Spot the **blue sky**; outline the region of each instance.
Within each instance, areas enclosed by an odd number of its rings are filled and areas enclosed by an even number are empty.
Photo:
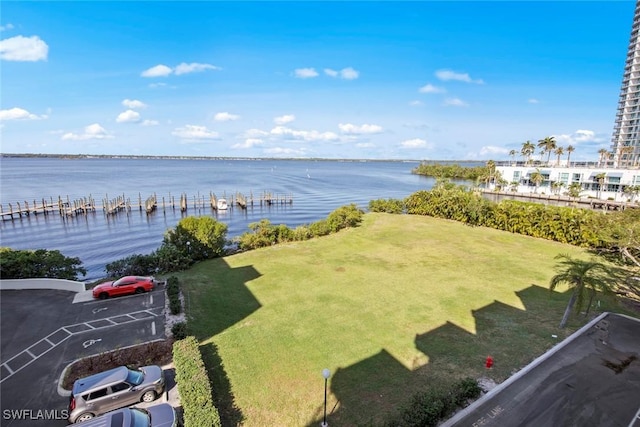
[[[523,142],[554,136],[560,146],[575,146],[571,159],[597,160],[599,148],[609,149],[635,5],[633,1],[575,2],[472,1],[414,2],[31,2],[3,1],[0,5],[0,122],[1,153],[99,154],[460,160],[507,159],[509,150],[520,150]]]

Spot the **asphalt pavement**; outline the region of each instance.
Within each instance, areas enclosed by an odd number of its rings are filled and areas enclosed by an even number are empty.
[[[66,411],[69,397],[58,392],[59,379],[65,367],[80,358],[119,348],[165,338],[163,309],[165,305],[164,287],[150,293],[72,304],[76,293],[64,291],[42,290],[0,291],[0,330],[1,336],[0,361],[0,401],[2,409],[1,427],[51,427],[66,426]]]
[[[616,314],[605,314],[595,320],[539,358],[447,422],[442,426],[501,427],[517,426],[588,427],[640,427],[640,320]]]

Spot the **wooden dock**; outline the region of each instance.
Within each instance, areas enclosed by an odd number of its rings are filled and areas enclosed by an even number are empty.
[[[122,212],[129,212],[133,210],[145,211],[149,215],[156,211],[162,211],[179,209],[182,213],[192,210],[201,211],[205,209],[216,212],[218,199],[215,193],[211,192],[206,196],[199,193],[190,196],[186,193],[181,193],[178,199],[170,193],[160,198],[154,193],[143,200],[141,193],[134,202],[123,194],[111,199],[107,194],[98,204],[91,195],[74,200],[70,200],[69,196],[37,200],[0,204],[0,216],[2,220],[12,220],[33,215],[57,215],[67,218],[101,211],[107,216],[112,216]],[[293,194],[287,194],[283,195],[264,192],[259,196],[254,196],[252,191],[248,197],[237,191],[234,195],[227,197],[225,192],[222,197],[227,200],[229,209],[236,206],[243,210],[257,206],[288,205],[293,204]]]

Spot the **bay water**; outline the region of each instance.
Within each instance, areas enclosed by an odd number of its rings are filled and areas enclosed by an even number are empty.
[[[322,219],[338,207],[353,203],[365,211],[370,200],[405,197],[416,191],[431,188],[435,180],[410,173],[419,162],[384,161],[275,160],[267,159],[246,160],[212,159],[108,158],[0,157],[0,202],[5,213],[10,202],[15,209],[17,201],[21,204],[62,199],[71,201],[91,197],[101,206],[103,199],[111,200],[120,196],[136,204],[155,194],[158,200],[158,209],[150,214],[136,209],[107,216],[102,210],[69,217],[57,214],[21,216],[11,220],[6,217],[0,224],[0,245],[17,249],[57,249],[65,255],[79,258],[89,273],[80,279],[88,281],[105,277],[105,264],[130,255],[151,253],[161,245],[164,233],[186,216],[210,216],[228,225],[228,239],[249,231],[248,224],[266,219],[275,224],[285,224],[291,228]],[[230,198],[237,193],[259,197],[265,192],[282,197],[292,197],[292,204],[255,205],[245,210],[235,207],[218,212],[208,207],[193,208],[193,198],[209,200],[209,193]],[[181,194],[186,194],[190,206],[185,213],[167,206],[172,197],[178,204]],[[162,208],[163,197],[166,205]]]

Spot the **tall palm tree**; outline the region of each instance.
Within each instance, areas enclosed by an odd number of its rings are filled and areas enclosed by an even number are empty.
[[[521,151],[521,155],[526,159],[525,163],[528,164],[530,163],[530,159],[533,154],[534,154],[535,150],[535,145],[528,140],[522,145]]]
[[[566,151],[568,157],[567,158],[567,167],[570,167],[570,157],[571,153],[575,151],[575,147],[571,146],[573,145],[568,145],[570,146],[567,146]]]
[[[599,157],[599,166],[601,166],[601,164],[607,156],[608,158],[609,152],[605,149],[603,148],[598,151]]]
[[[531,181],[534,182],[535,186],[535,191],[533,191],[537,194],[540,184],[544,181],[544,177],[540,171],[539,169],[536,169],[530,176]]]
[[[554,259],[560,259],[557,266],[558,273],[551,278],[549,287],[551,291],[555,290],[557,286],[563,283],[567,284],[571,290],[571,295],[560,324],[560,328],[564,328],[568,320],[570,313],[574,310],[579,313],[583,306],[586,292],[589,294],[589,301],[587,309],[589,309],[597,290],[607,291],[611,289],[612,284],[612,277],[605,265],[596,261],[588,261],[572,258],[567,254],[559,254]]]
[[[603,172],[596,175],[595,178],[597,180],[598,184],[598,196],[599,200],[601,198],[602,188],[604,184],[605,176],[606,178],[606,173]]]
[[[557,147],[554,152],[557,156],[557,165],[561,164],[560,163],[560,158],[564,153],[564,148],[562,147]]]
[[[619,159],[621,164],[621,166],[631,166],[631,155],[634,151],[634,147],[632,146],[627,145],[627,146],[620,147],[619,151],[621,159]],[[624,158],[624,164],[622,161]]]
[[[514,149],[513,149],[509,151],[509,155],[512,159],[512,161],[515,160],[516,154],[517,156],[517,151]]]
[[[574,182],[569,185],[567,193],[570,197],[575,199],[579,198],[582,191],[582,185],[578,182]]]
[[[556,142],[553,136],[549,137],[546,137],[538,141],[538,147],[542,149],[544,153],[548,153],[547,163],[548,165],[551,153],[552,152],[557,148]]]

